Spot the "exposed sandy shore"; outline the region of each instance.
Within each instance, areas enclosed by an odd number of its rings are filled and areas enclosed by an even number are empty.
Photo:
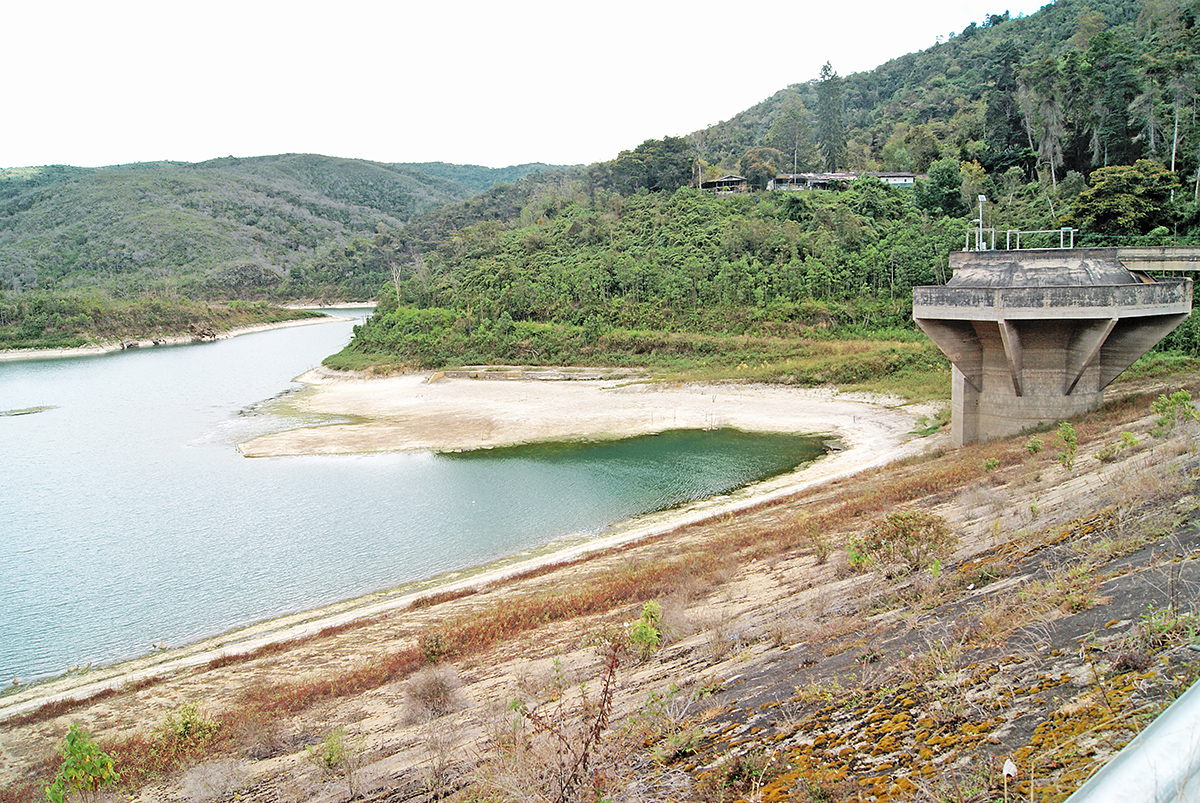
[[[219,333],[210,338],[199,338],[190,335],[147,339],[134,339],[85,347],[53,349],[20,349],[0,350],[0,361],[36,360],[90,356],[99,356],[118,351],[134,348],[149,348],[159,346],[178,345],[227,339],[241,335],[281,328],[348,320],[344,317],[327,316],[322,318],[310,318],[242,327]]]
[[[338,454],[401,450],[455,451],[549,440],[614,438],[679,429],[727,427],[766,432],[828,433],[839,437],[854,455],[843,454],[838,463],[868,461],[901,445],[918,415],[929,411],[901,405],[897,399],[838,393],[830,389],[800,389],[774,385],[722,384],[652,384],[620,379],[584,378],[560,371],[489,373],[491,380],[426,373],[367,379],[316,368],[297,378],[308,388],[292,401],[298,413],[347,418],[356,421],[293,430],[257,438],[239,446],[244,455],[255,457],[310,454]]]

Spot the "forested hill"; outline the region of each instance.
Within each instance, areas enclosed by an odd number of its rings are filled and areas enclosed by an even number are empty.
[[[327,250],[359,235],[376,233],[378,227],[399,228],[415,216],[448,203],[463,200],[498,181],[515,179],[550,166],[526,165],[497,170],[472,166],[387,164],[307,154],[288,154],[253,158],[223,158],[201,163],[145,163],[90,169],[60,166],[0,170],[0,290],[14,297],[28,290],[97,290],[122,296],[177,293],[219,298],[239,297],[372,296],[378,291],[379,277],[338,276],[333,282],[308,268]]]
[[[1024,19],[994,13],[930,48],[888,62],[874,71],[841,78],[830,63],[810,82],[794,85],[727,122],[690,135],[650,140],[572,175],[547,174],[422,215],[407,227],[337,256],[348,271],[356,260],[391,266],[382,311],[359,334],[339,365],[375,360],[430,366],[486,361],[691,363],[795,377],[829,378],[829,370],[778,370],[800,358],[774,339],[866,335],[904,340],[912,285],[945,280],[946,253],[962,246],[980,195],[986,196],[985,225],[1001,230],[1078,229],[1077,245],[1195,241],[1200,232],[1198,158],[1200,154],[1200,0],[1146,0],[1130,3],[1061,0]],[[766,191],[767,181],[784,171],[919,172],[913,189],[897,189],[872,178],[836,182],[831,190]],[[700,181],[735,172],[748,179],[748,194],[716,198],[695,188]],[[1200,352],[1200,331],[1191,323],[1169,337],[1166,346]],[[880,370],[906,370],[926,358],[895,354]]]
[[[751,155],[781,168],[925,172],[937,159],[950,156],[977,165],[994,177],[1016,165],[1031,180],[1043,171],[1048,182],[1075,171],[1085,176],[1100,166],[1131,164],[1139,157],[1159,159],[1184,177],[1194,178],[1200,134],[1194,113],[1197,85],[1196,21],[1200,6],[1192,0],[1060,0],[1025,18],[993,13],[928,48],[889,61],[871,71],[838,77],[836,47],[829,47],[829,71],[787,88],[729,120],[690,135],[698,157],[714,169],[749,168],[748,152],[761,147],[767,152]]]

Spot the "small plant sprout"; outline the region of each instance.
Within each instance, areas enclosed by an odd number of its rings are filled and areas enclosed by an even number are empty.
[[[1057,459],[1068,471],[1073,469],[1078,445],[1077,435],[1071,422],[1064,421],[1059,423],[1057,431],[1061,446]]]
[[[1044,447],[1044,442],[1039,436],[1034,436],[1029,439],[1025,445],[1025,449],[1030,456],[1040,453]]]
[[[995,470],[999,467],[999,460],[996,458],[986,458],[983,463],[983,467],[986,472],[991,472]]]
[[[86,730],[72,723],[63,742],[58,749],[63,760],[54,782],[45,788],[46,799],[52,803],[65,803],[74,796],[85,803],[96,800],[99,790],[120,780],[120,776],[115,770],[112,758],[102,751]]]
[[[1198,421],[1197,408],[1193,405],[1190,393],[1185,390],[1179,390],[1168,396],[1162,393],[1151,405],[1151,411],[1159,417],[1156,421],[1155,434],[1160,435],[1167,434],[1180,424],[1186,421]]]
[[[644,603],[642,609],[641,617],[629,626],[629,640],[636,649],[643,660],[647,658],[661,645],[661,636],[659,625],[662,615],[662,608],[660,604],[652,600]]]

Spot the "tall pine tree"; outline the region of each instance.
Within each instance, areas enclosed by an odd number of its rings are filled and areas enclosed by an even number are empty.
[[[824,160],[826,170],[832,172],[844,167],[846,158],[847,129],[844,117],[844,102],[841,78],[833,69],[830,63],[826,62],[820,71],[817,89],[818,98],[817,111],[817,133],[818,145]]]

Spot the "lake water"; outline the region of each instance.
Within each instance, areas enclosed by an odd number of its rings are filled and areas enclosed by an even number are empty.
[[[266,619],[496,560],[567,536],[595,533],[634,516],[722,493],[791,469],[821,453],[819,439],[730,431],[676,432],[612,443],[529,446],[455,455],[416,453],[246,459],[234,447],[249,437],[295,425],[263,410],[263,402],[297,387],[292,379],[347,343],[353,324],[337,322],[263,332],[213,343],[122,352],[102,357],[0,363],[0,412],[45,406],[36,414],[0,416],[0,682],[58,674],[77,664],[112,662],[148,653],[152,642],[178,645]]]

